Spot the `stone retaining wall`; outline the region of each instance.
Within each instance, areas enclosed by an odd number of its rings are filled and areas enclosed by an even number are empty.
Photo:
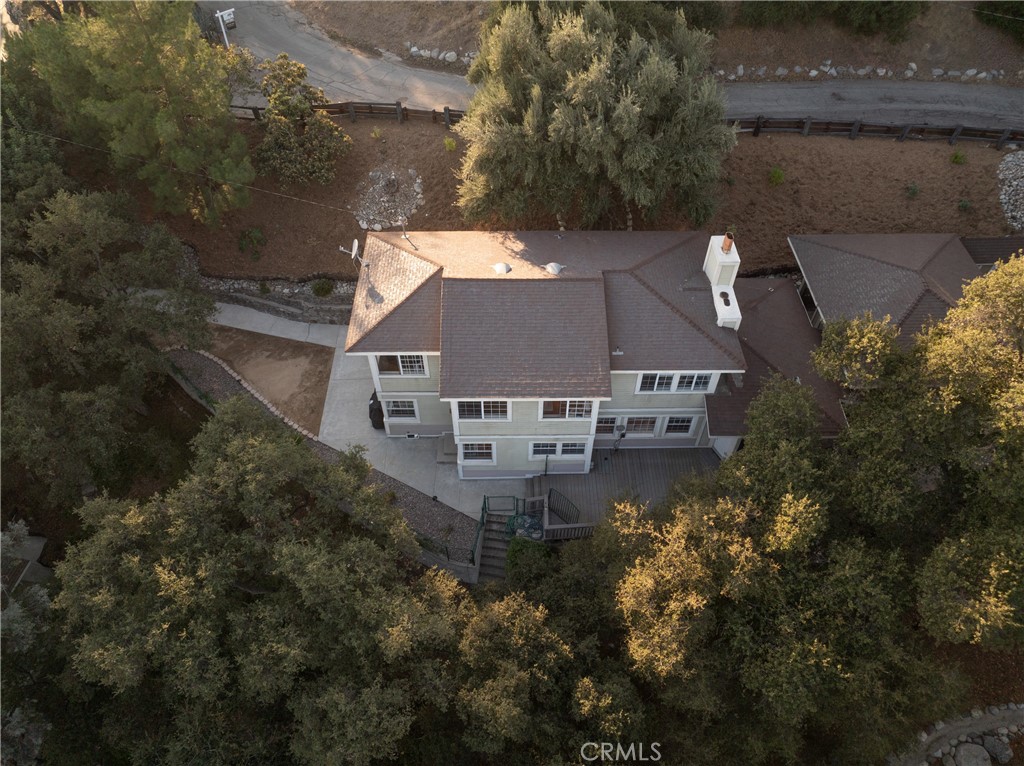
[[[914,748],[901,755],[890,754],[887,759],[887,766],[981,766],[1009,763],[1013,756],[1010,742],[1024,733],[1024,703],[1005,703],[991,706],[983,710],[977,707],[969,713],[956,718],[939,721],[918,734],[918,742]]]

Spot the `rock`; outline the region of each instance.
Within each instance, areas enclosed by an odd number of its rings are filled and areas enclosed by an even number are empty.
[[[736,79],[736,75],[734,74],[729,74],[727,78],[730,81],[735,81]]]
[[[407,49],[411,49],[413,46],[412,42],[408,41],[406,41],[405,44],[404,44]]]
[[[419,50],[416,46],[412,46],[410,50],[410,55],[414,57],[418,57],[420,55],[420,51]]]
[[[935,760],[940,760],[943,755],[943,751],[940,749],[931,753],[931,758]]]
[[[373,231],[379,232],[382,230],[382,226],[378,223],[374,223],[372,227]]]
[[[720,77],[724,76],[725,74],[724,70],[720,70],[717,70],[716,75]]]
[[[986,72],[981,72],[976,75],[977,79],[982,80],[986,79],[987,77],[988,76]]]
[[[858,76],[864,76],[870,73],[872,67],[862,67],[856,71]]]
[[[982,743],[984,748],[989,754],[999,764],[1007,764],[1013,757],[1013,752],[1009,745],[997,738],[989,736],[985,736]]]
[[[952,77],[960,77],[962,73],[958,70],[950,70],[947,74],[947,76]]]
[[[917,736],[920,742],[924,743],[928,740],[929,736],[926,732],[922,731],[920,731]]]
[[[741,64],[737,66],[736,72],[736,76],[741,78],[744,74],[744,66]]]
[[[884,68],[876,68],[876,74],[881,77],[886,75],[887,70]]]
[[[775,76],[782,77],[787,75],[789,71],[786,67],[778,67],[775,71]]]
[[[453,51],[449,51],[445,56],[445,61],[449,63],[454,62],[457,58],[457,54]]]
[[[995,715],[999,713],[999,708],[993,705],[987,708],[987,711],[991,714]]]
[[[943,76],[944,72],[943,68],[934,68],[930,71],[933,77],[939,77]]]
[[[917,63],[910,62],[908,65],[908,69],[909,69],[914,72],[916,72],[918,68],[916,64]]]
[[[962,743],[967,741],[967,735],[965,734],[960,734],[957,741]]]
[[[809,77],[814,78],[816,78],[818,74],[818,70],[811,69],[809,73]]]
[[[762,66],[758,68],[756,72],[756,76],[761,77],[765,76],[766,70],[766,66]]]
[[[439,58],[441,52],[439,48],[435,48],[430,51],[430,57],[435,60]]]
[[[833,60],[829,59],[823,63],[822,68],[824,69],[828,69],[831,65],[832,61]]]
[[[914,76],[914,72],[912,70],[908,69],[904,71],[904,76],[907,80],[908,79],[912,78]]]
[[[983,711],[979,708],[973,708],[970,713],[971,717],[976,719],[981,717],[983,715]]]
[[[940,720],[934,724],[934,730],[939,731],[946,727],[945,726],[945,722]]]
[[[1008,726],[1010,733],[1016,734],[1018,733],[1020,729],[1019,729],[1018,725],[1014,724],[1009,727]]]
[[[954,758],[950,755],[944,755],[941,760],[942,766],[956,766]]]
[[[836,69],[839,74],[842,74],[852,68],[844,66],[840,66],[836,68]]]
[[[978,70],[976,68],[973,68],[966,70],[965,75],[969,77],[972,77],[976,75]]]
[[[982,746],[969,743],[965,743],[958,746],[955,753],[955,762],[956,766],[993,766],[988,752]]]
[[[833,67],[828,70],[828,74],[833,77],[836,77],[838,74],[836,68]]]
[[[360,224],[361,229],[366,230],[368,227],[368,223],[365,221],[359,221],[359,226]]]
[[[803,72],[804,68],[798,65],[794,67],[794,73],[799,74]]]

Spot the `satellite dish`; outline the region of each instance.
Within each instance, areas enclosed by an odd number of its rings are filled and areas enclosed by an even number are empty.
[[[359,244],[358,239],[354,239],[352,245],[351,255],[353,260],[357,260],[362,261],[359,257]]]

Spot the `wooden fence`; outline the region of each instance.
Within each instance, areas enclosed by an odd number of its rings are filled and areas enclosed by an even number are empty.
[[[1024,144],[1024,128],[979,128],[960,125],[941,127],[909,124],[897,125],[856,121],[835,121],[821,120],[810,117],[794,118],[758,117],[726,119],[726,124],[735,127],[738,133],[758,136],[763,133],[788,133],[806,136],[846,136],[852,140],[862,136],[894,138],[898,141],[913,140],[946,140],[953,146],[959,141],[976,141],[992,143],[1000,150],[1008,143]],[[440,110],[411,109],[397,101],[392,103],[348,102],[336,103],[313,107],[332,115],[347,116],[354,122],[359,118],[396,119],[401,122],[417,119],[443,124],[448,128],[462,119],[466,112],[445,106]],[[239,110],[244,113],[235,115],[241,119],[260,120],[265,107],[231,105],[232,110]]]
[[[465,111],[453,109],[446,106],[439,110],[416,109],[405,106],[399,101],[390,103],[350,102],[334,103],[317,106],[313,108],[337,116],[348,116],[354,123],[358,118],[396,119],[400,122],[416,119],[429,120],[435,123],[442,123],[449,128],[464,117]],[[260,120],[265,107],[231,105],[231,109],[240,110],[244,114],[236,114],[237,118],[249,120]]]

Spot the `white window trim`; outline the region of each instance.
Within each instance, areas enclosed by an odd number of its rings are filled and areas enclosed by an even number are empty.
[[[461,399],[453,401],[452,407],[454,419],[459,421],[468,422],[511,422],[512,418],[512,408],[510,400],[498,399]],[[481,418],[463,418],[459,416],[458,404],[462,402],[468,402],[479,403],[481,407]],[[505,404],[506,410],[506,416],[503,418],[484,417],[483,412],[483,408],[484,402],[501,402]]]
[[[678,378],[678,374],[666,371],[652,371],[638,373],[635,386],[635,394],[665,394],[674,393],[674,389]],[[666,376],[670,378],[670,384],[668,390],[641,390],[642,380],[646,375],[652,375],[660,377]],[[655,383],[657,386],[657,379]]]
[[[651,371],[638,372],[636,375],[634,395],[701,394],[704,395],[713,393],[717,386],[717,381],[720,373],[704,370],[702,371],[683,371],[679,372]],[[651,391],[641,390],[641,384],[644,375],[672,375],[671,389],[663,391]],[[707,388],[698,390],[677,390],[680,377],[687,375],[706,375],[710,376]]]
[[[430,369],[427,354],[419,353],[381,353],[373,355],[374,366],[379,376],[385,378],[430,378]],[[416,356],[420,357],[423,363],[424,373],[419,373],[413,374],[402,371],[403,367],[401,359],[402,356]],[[396,356],[398,359],[400,372],[394,373],[381,372],[379,368],[378,356]]]
[[[627,430],[622,431],[627,439],[636,438],[656,438],[660,423],[661,416],[655,415],[649,415],[636,414],[623,416],[621,425],[625,426]],[[650,418],[654,420],[652,431],[628,431],[628,420],[637,418]]]
[[[420,418],[417,399],[413,398],[398,398],[393,396],[381,400],[384,410],[385,419],[390,422],[399,423],[420,423]],[[391,402],[412,402],[414,413],[414,417],[396,417],[389,414],[387,406]]]
[[[577,460],[582,461],[587,458],[587,453],[591,443],[590,439],[569,439],[561,440],[555,439],[547,440],[542,439],[529,442],[528,447],[528,460],[533,461],[556,460]],[[554,444],[557,451],[553,454],[534,455],[534,447],[539,444]],[[584,444],[584,451],[580,453],[563,454],[563,444]]]
[[[545,422],[577,422],[592,421],[595,413],[598,408],[595,401],[590,399],[544,399],[538,401],[538,421]],[[548,401],[566,403],[566,417],[544,417],[544,404]],[[569,417],[569,402],[586,402],[590,404],[591,409],[590,414],[580,417]]]
[[[664,418],[664,423],[661,429],[664,437],[669,438],[674,438],[689,437],[693,436],[695,428],[698,423],[698,416],[694,415],[666,415]],[[690,426],[687,432],[671,432],[668,430],[670,418],[690,418]]]
[[[471,442],[464,442],[459,444],[458,461],[458,465],[468,465],[472,466],[485,465],[496,465],[497,461],[496,447],[496,443],[492,441],[473,441]],[[473,459],[467,459],[464,457],[465,447],[471,444],[486,444],[490,446],[491,452],[491,460]]]

